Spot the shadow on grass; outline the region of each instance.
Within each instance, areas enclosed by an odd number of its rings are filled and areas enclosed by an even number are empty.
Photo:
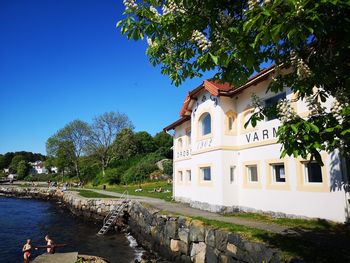
[[[282,234],[260,233],[256,233],[255,237],[273,247],[279,248],[280,249],[289,255],[299,257],[303,259],[307,262],[350,262],[350,225],[343,225],[331,226],[326,220],[320,220],[319,224],[324,224],[323,228],[308,230],[303,230],[299,228],[291,228],[290,230],[294,231],[294,234],[288,233]],[[325,228],[329,227],[329,229]]]

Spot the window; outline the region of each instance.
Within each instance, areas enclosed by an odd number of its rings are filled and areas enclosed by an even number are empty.
[[[233,130],[234,119],[233,116],[229,116],[228,119],[228,130],[231,131]]]
[[[187,179],[190,183],[191,181],[191,170],[188,170],[186,171],[187,175]]]
[[[318,163],[314,162],[306,162],[308,163],[304,163],[305,177],[305,181],[309,183],[322,183],[322,174],[321,167]]]
[[[236,167],[235,166],[231,166],[230,169],[230,183],[233,183],[235,179],[234,176],[235,178],[234,173]]]
[[[182,138],[179,138],[178,141],[178,150],[181,150],[183,146]]]
[[[201,167],[202,177],[205,182],[206,181],[211,181],[211,168],[209,167],[203,167],[202,169]]]
[[[202,115],[201,120],[201,135],[206,135],[211,133],[211,117],[209,113],[206,113]]]
[[[277,182],[278,183],[282,182],[286,182],[285,169],[284,164],[275,164],[271,165],[272,168],[273,182]]]
[[[183,180],[183,175],[182,171],[178,171],[178,177],[180,182],[184,181]]]
[[[269,121],[277,118],[277,110],[275,107],[280,100],[286,99],[286,93],[284,92],[265,100],[265,105],[267,109],[267,121]]]
[[[247,166],[248,172],[248,181],[251,182],[258,182],[258,178],[257,165],[249,165],[251,166]]]
[[[188,145],[191,145],[191,130],[190,129],[186,131],[186,133]]]

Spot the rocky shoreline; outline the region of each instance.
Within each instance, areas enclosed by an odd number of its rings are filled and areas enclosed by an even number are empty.
[[[117,226],[123,228],[130,232],[135,238],[138,243],[147,250],[151,252],[150,258],[154,257],[153,252],[172,262],[190,262],[203,263],[208,262],[212,263],[220,262],[224,263],[233,262],[285,262],[282,253],[277,249],[268,247],[264,244],[243,239],[240,235],[208,226],[196,220],[192,220],[185,217],[165,214],[153,208],[147,204],[142,204],[132,200],[125,211],[122,219],[118,221]],[[101,222],[107,213],[117,207],[120,201],[113,199],[88,199],[80,196],[76,193],[72,192],[62,192],[56,189],[38,188],[8,187],[0,186],[0,194],[9,196],[37,198],[47,200],[56,200],[64,203],[70,211],[76,215],[89,219]],[[144,262],[149,262],[149,260],[144,260]]]

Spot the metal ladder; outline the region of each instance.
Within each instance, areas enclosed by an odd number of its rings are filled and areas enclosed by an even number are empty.
[[[128,195],[128,191],[124,191],[124,192],[120,198],[121,202],[117,207],[117,208],[109,212],[103,221],[103,225],[102,227],[97,234],[98,235],[104,235],[112,226],[118,218],[123,211],[126,206],[128,205],[129,201]]]

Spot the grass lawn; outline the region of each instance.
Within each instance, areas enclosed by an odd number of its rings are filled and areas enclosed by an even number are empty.
[[[80,189],[69,189],[69,191],[74,191],[79,192],[79,195],[83,197],[90,198],[118,198],[113,196],[97,193],[90,190]]]
[[[312,219],[282,218],[278,218],[263,214],[253,213],[234,213],[232,214],[225,214],[225,216],[230,217],[234,217],[245,218],[266,223],[268,224],[271,223],[277,224],[285,226],[292,228],[308,230],[331,230],[338,227],[339,224],[325,220],[319,219]]]
[[[166,201],[172,201],[172,184],[169,184],[165,181],[156,181],[154,182],[146,182],[140,185],[139,184],[121,185],[107,185],[106,188],[107,191],[122,193],[126,190],[128,191],[129,195],[150,197],[162,199]],[[102,190],[102,185],[94,187],[92,186],[87,186],[85,187]],[[160,188],[164,191],[162,192],[154,192],[154,189],[158,189]],[[140,188],[143,190],[140,192],[135,192],[135,190]],[[167,190],[170,192],[163,192]]]

